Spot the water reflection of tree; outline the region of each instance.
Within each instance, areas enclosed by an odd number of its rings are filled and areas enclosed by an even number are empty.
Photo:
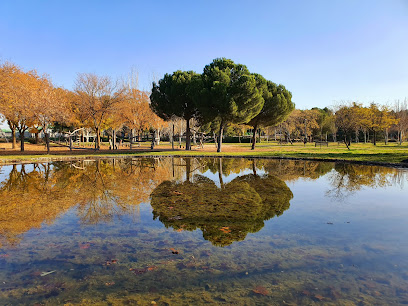
[[[13,165],[7,180],[3,181],[0,186],[0,197],[2,200],[0,207],[0,246],[4,243],[16,244],[19,240],[19,235],[33,228],[40,228],[42,223],[52,223],[53,220],[72,206],[69,196],[64,191],[66,184],[61,184],[52,173],[50,164],[23,165]],[[31,172],[28,168],[32,168]]]
[[[139,203],[148,202],[152,192],[152,205],[155,205],[155,217],[159,217],[166,225],[179,229],[190,229],[201,228],[206,238],[219,245],[226,245],[245,238],[247,233],[259,230],[263,225],[263,221],[281,213],[288,207],[292,194],[283,181],[292,180],[301,177],[315,179],[329,172],[328,176],[332,189],[328,192],[329,196],[342,197],[346,194],[360,190],[362,186],[381,187],[398,184],[402,185],[407,176],[401,171],[391,168],[328,163],[280,160],[213,158],[142,158],[119,159],[67,162],[41,163],[11,166],[7,179],[0,183],[0,245],[6,243],[17,243],[21,234],[33,228],[39,228],[44,223],[50,224],[58,217],[74,206],[78,207],[77,211],[82,223],[91,224],[110,221],[115,215],[132,214],[137,218],[137,207]],[[228,184],[224,184],[225,175],[236,175],[250,168],[254,174],[236,178]],[[219,175],[220,188],[212,181],[197,174],[207,171]],[[189,208],[182,220],[177,220],[177,210],[183,213],[184,206]],[[258,170],[263,170],[267,175],[257,177]],[[194,215],[196,211],[202,213],[202,219]],[[219,229],[225,226],[230,228],[224,232]],[[222,219],[227,222],[222,226]],[[186,183],[181,180],[186,177]]]
[[[263,168],[267,173],[272,174],[278,177],[283,180],[288,181],[292,181],[301,178],[317,179],[322,176],[330,172],[334,167],[335,163],[331,162],[317,162],[313,161],[291,160],[284,160],[281,159],[277,160],[259,160],[256,162],[257,166]]]
[[[211,241],[214,245],[221,246],[229,245],[235,241],[245,240],[247,233],[259,231],[264,225],[264,221],[281,214],[289,208],[289,202],[293,195],[285,183],[276,177],[271,175],[258,176],[253,174],[238,177],[230,182],[219,187],[210,179],[201,175],[195,175],[191,181],[187,180],[183,182],[165,181],[156,188],[151,195],[151,201],[154,219],[158,218],[167,227],[171,227],[177,230],[194,230],[198,228],[202,230],[204,239]],[[221,177],[224,164],[218,158],[218,170]]]
[[[33,228],[39,228],[44,222],[49,224],[69,209],[78,205],[77,211],[82,223],[92,224],[104,221],[110,221],[115,216],[126,214],[135,214],[139,203],[148,201],[150,193],[157,185],[171,177],[170,160],[147,158],[149,159],[134,159],[83,161],[72,163],[64,162],[24,165],[13,165],[7,179],[0,183],[0,197],[2,201],[0,208],[0,246],[5,243],[14,244],[18,242],[21,234]]]
[[[328,177],[332,188],[327,193],[328,196],[340,199],[342,199],[360,190],[364,187],[369,187],[373,188],[390,186],[403,183],[403,177],[399,171],[393,168],[382,167],[378,166],[368,166],[345,163],[337,163],[335,166],[335,171],[331,172]]]

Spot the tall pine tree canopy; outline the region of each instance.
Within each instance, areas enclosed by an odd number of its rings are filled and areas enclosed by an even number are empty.
[[[202,76],[203,84],[203,88],[197,98],[197,105],[204,120],[208,122],[217,119],[220,121],[220,127],[218,139],[218,147],[217,151],[221,152],[222,136],[224,128],[230,123],[244,123],[249,121],[261,111],[264,103],[262,92],[257,86],[257,81],[254,75],[250,73],[245,65],[235,64],[232,60],[224,58],[217,58],[210,64],[205,67]]]
[[[185,119],[187,128],[186,131],[186,150],[191,149],[190,142],[190,119],[198,115],[198,111],[193,96],[194,92],[198,92],[201,87],[201,79],[200,75],[192,71],[182,71],[178,70],[172,74],[167,74],[157,83],[159,84],[153,83],[152,92],[150,96],[152,110],[160,117],[165,120],[168,120],[175,116]]]
[[[277,85],[269,80],[265,81],[261,75],[255,75],[258,82],[258,87],[263,91],[263,97],[265,102],[261,111],[247,123],[252,126],[254,130],[253,132],[252,149],[256,148],[255,147],[256,139],[256,130],[260,127],[273,126],[285,120],[290,113],[294,110],[295,104],[291,101],[292,97],[291,92],[286,89],[283,85]]]

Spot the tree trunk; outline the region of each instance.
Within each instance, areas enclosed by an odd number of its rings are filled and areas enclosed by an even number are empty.
[[[253,128],[253,132],[252,143],[251,150],[254,150],[256,145],[256,133],[258,125],[254,125]]]
[[[217,159],[219,160],[219,177],[220,187],[222,188],[224,187],[223,178],[223,173],[222,162],[222,158]]]
[[[37,144],[39,143],[39,132],[36,132],[35,135],[35,142],[34,140],[35,144]]]
[[[256,167],[256,161],[257,160],[253,159],[252,168],[253,168],[253,172],[254,176],[257,176]]]
[[[25,130],[18,129],[18,130],[20,134],[20,151],[24,151],[24,134]]]
[[[200,138],[200,148],[205,148],[203,147],[204,139],[204,135],[205,134],[201,133]]]
[[[94,130],[96,130],[96,137],[95,146],[95,150],[99,150],[100,148],[100,138],[99,131],[99,127],[98,127]]]
[[[304,142],[304,144],[305,146],[308,138],[307,133],[306,118],[304,122],[305,132],[304,130],[306,142]]]
[[[185,159],[186,163],[186,180],[189,181],[190,181],[191,164],[191,159],[189,158],[187,158]]]
[[[181,149],[182,145],[182,140],[181,131],[180,129],[179,138],[179,146]]]
[[[172,131],[172,139],[171,137],[172,150],[174,150],[174,124],[173,122]]]
[[[159,145],[160,145],[160,130],[159,127],[156,131],[155,136],[156,139],[155,140],[156,144]]]
[[[217,147],[218,149],[218,144],[216,135],[214,131],[213,132],[213,137],[216,149]]]
[[[400,133],[400,137],[399,135],[400,140],[399,138],[400,144],[401,145],[402,145],[403,139],[403,133],[401,129]]]
[[[224,127],[223,126],[223,122],[221,121],[219,132],[218,139],[218,143],[217,152],[221,152],[222,144],[223,131]]]
[[[385,145],[389,144],[388,143],[388,129],[385,129]]]
[[[130,150],[132,150],[133,140],[133,129],[130,129],[129,134],[129,140],[130,146]]]
[[[16,147],[16,130],[14,127],[12,130],[11,128],[12,138],[12,149],[15,149]]]
[[[258,130],[259,142],[260,144],[261,142],[261,129],[259,128]]]
[[[115,150],[116,148],[116,133],[115,129],[112,129],[112,150]]]
[[[287,142],[289,142],[292,146],[293,144],[290,133],[288,132],[290,131],[285,132],[287,133],[287,136],[284,137],[287,137]]]
[[[50,152],[50,145],[49,138],[49,134],[44,131],[45,138],[46,142],[47,154],[51,153]]]
[[[376,131],[373,131],[373,145],[377,146],[376,145]]]
[[[344,139],[344,142],[348,150],[350,150],[348,141],[347,140],[347,134]]]
[[[186,119],[186,148],[184,149],[188,150],[191,150],[191,146],[190,131],[190,118],[188,119]]]

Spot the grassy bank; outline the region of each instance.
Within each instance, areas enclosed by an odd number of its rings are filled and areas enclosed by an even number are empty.
[[[324,160],[339,160],[359,162],[408,165],[408,163],[402,162],[408,159],[408,145],[404,144],[400,145],[393,143],[386,145],[383,144],[375,146],[371,144],[352,144],[349,151],[343,144],[334,143],[330,143],[328,147],[324,146],[316,146],[313,144],[284,144],[282,145],[275,142],[257,144],[256,150],[250,150],[249,144],[223,144],[223,152],[217,154],[214,144],[206,144],[203,149],[194,147],[192,151],[186,151],[181,149],[171,150],[170,143],[162,143],[153,150],[150,150],[150,144],[143,144],[135,150],[121,149],[113,151],[105,150],[96,151],[90,150],[75,150],[71,151],[64,149],[55,149],[47,156],[44,151],[31,151],[29,146],[26,152],[3,150],[0,154],[0,161],[4,163],[19,161],[47,160],[98,157],[129,156],[156,156],[160,155],[167,156],[216,156],[251,157],[294,158]]]

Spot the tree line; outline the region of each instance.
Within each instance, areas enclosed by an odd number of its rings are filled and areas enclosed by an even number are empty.
[[[379,104],[372,102],[368,107],[355,102],[343,102],[331,109],[327,108],[313,108],[309,110],[294,110],[285,121],[275,127],[275,131],[278,130],[285,139],[290,142],[294,139],[298,139],[302,137],[308,141],[318,140],[319,141],[338,141],[339,135],[348,149],[352,142],[362,142],[366,143],[370,141],[376,146],[379,135],[383,138],[386,145],[391,134],[394,140],[402,143],[408,129],[408,117],[407,100],[403,101],[395,101],[394,107]]]
[[[101,147],[101,137],[103,133],[109,135],[114,149],[117,137],[129,142],[130,146],[144,134],[160,139],[160,134],[167,134],[171,140],[178,134],[180,143],[182,135],[186,140],[186,149],[191,150],[191,139],[195,140],[196,133],[212,135],[219,153],[222,147],[222,141],[225,135],[244,136],[250,130],[252,134],[252,150],[261,134],[274,134],[276,139],[290,143],[294,141],[310,142],[315,141],[342,140],[349,149],[351,141],[370,141],[375,145],[380,135],[387,144],[390,133],[400,144],[405,139],[408,128],[407,101],[396,101],[393,107],[372,103],[368,106],[353,102],[342,102],[331,108],[315,108],[303,110],[295,109],[291,93],[283,85],[274,83],[255,73],[251,73],[246,66],[225,58],[217,58],[205,66],[201,74],[191,71],[177,71],[171,74],[166,74],[157,82],[153,82],[151,92],[142,91],[137,88],[137,79],[130,77],[123,80],[114,80],[109,77],[88,73],[78,73],[73,91],[55,86],[48,75],[40,75],[35,71],[25,71],[13,63],[5,62],[0,65],[0,113],[10,128],[12,135],[12,147],[16,148],[16,131],[20,134],[20,149],[24,151],[24,132],[28,131],[37,135],[43,131],[48,152],[50,148],[50,131],[73,131],[79,128],[85,128],[95,133],[95,150]]]
[[[0,67],[0,113],[10,128],[12,135],[12,147],[16,147],[16,130],[20,135],[20,149],[24,152],[24,132],[29,131],[37,134],[43,131],[48,153],[50,148],[49,131],[72,131],[79,128],[89,128],[95,133],[95,148],[100,149],[101,131],[109,131],[112,136],[113,145],[116,138],[115,132],[119,130],[125,130],[130,142],[142,133],[149,129],[160,130],[166,123],[152,112],[149,106],[149,96],[147,92],[138,90],[131,79],[121,81],[90,73],[80,73],[77,77],[74,90],[69,90],[55,86],[47,75],[40,75],[35,71],[25,71],[13,63],[3,63]]]

